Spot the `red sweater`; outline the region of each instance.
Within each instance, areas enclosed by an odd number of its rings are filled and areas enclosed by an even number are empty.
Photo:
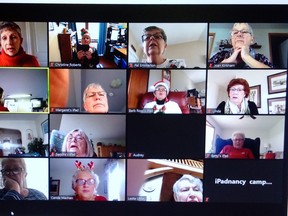
[[[36,57],[33,56],[28,54],[24,51],[22,47],[21,47],[16,55],[12,57],[6,54],[2,48],[2,50],[0,54],[0,66],[3,67],[15,67],[19,66],[26,67],[40,67],[40,65],[36,58]]]
[[[220,153],[221,154],[226,154],[230,157],[229,158],[248,159],[254,159],[254,156],[250,149],[245,148],[237,149],[232,146],[228,145],[224,146],[224,147]]]

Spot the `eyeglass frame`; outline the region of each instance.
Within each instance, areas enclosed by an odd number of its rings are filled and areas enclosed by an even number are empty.
[[[75,182],[77,185],[82,186],[86,184],[89,185],[95,185],[96,184],[96,180],[93,178],[88,178],[90,179],[85,180],[87,179],[76,179]],[[79,181],[84,182],[82,183],[78,183]]]
[[[11,169],[1,169],[2,176],[3,175],[7,175],[5,176],[10,175],[11,175],[11,171],[13,174],[14,175],[18,175],[24,171],[24,168],[18,167],[17,168]],[[19,170],[16,170],[17,169]],[[16,172],[18,173],[15,173]]]
[[[242,89],[238,88],[231,88],[228,90],[233,92],[237,91],[238,92],[245,91],[245,89],[243,87]]]
[[[67,141],[72,142],[70,141],[76,140],[78,143],[78,141],[82,141],[86,139],[80,134],[76,134],[78,135],[74,136],[71,134],[70,133],[67,137]]]
[[[96,96],[96,95],[100,97],[101,98],[103,98],[108,95],[107,94],[105,91],[100,91],[96,92],[87,92],[85,95],[86,100],[88,98],[92,98]],[[88,94],[93,94],[89,96],[88,95]]]
[[[232,30],[230,34],[231,34],[232,37],[234,37],[238,35],[239,33],[239,31],[242,35],[246,35],[250,34],[252,37],[252,32],[246,29],[242,29],[240,30]]]
[[[163,39],[164,41],[164,37],[162,33],[156,33],[154,34],[144,34],[141,36],[142,42],[151,40],[151,36],[152,37],[156,40],[158,40]],[[146,37],[146,38],[143,37],[147,36]],[[160,36],[162,37],[159,37]]]

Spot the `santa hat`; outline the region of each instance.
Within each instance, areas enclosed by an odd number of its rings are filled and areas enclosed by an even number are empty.
[[[82,28],[81,31],[81,36],[84,37],[82,36],[86,35],[90,37],[90,35],[88,31],[84,28]]]
[[[166,90],[168,96],[169,92],[169,88],[167,84],[168,83],[166,83],[162,81],[159,81],[157,82],[152,86],[149,87],[149,91],[152,92],[153,92],[160,86],[164,86]]]

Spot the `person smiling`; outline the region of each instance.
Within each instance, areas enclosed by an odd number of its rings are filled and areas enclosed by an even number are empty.
[[[63,141],[62,148],[62,153],[74,153],[75,155],[75,157],[97,157],[96,153],[95,153],[92,145],[88,137],[83,130],[79,129],[73,129],[66,135]]]
[[[251,150],[247,148],[243,148],[245,139],[245,135],[243,132],[235,131],[235,133],[234,131],[231,138],[232,138],[233,145],[228,145],[224,146],[220,153],[221,154],[227,154],[229,158],[238,159],[253,159],[255,158]]]
[[[148,63],[155,64],[157,68],[185,68],[186,66],[184,61],[183,63],[183,60],[168,59],[164,57],[164,53],[166,48],[167,48],[167,37],[165,32],[163,29],[156,26],[150,26],[145,28],[142,35],[142,39],[143,51],[146,56],[146,63]]]
[[[222,50],[217,53],[213,56],[212,56],[208,62],[212,67],[218,64],[223,64],[221,65],[230,64],[234,64],[236,68],[273,68],[273,66],[269,59],[262,54],[257,53],[250,47],[255,41],[255,37],[252,30],[251,26],[247,23],[235,23],[231,31],[231,42],[232,48],[229,50]]]
[[[84,102],[83,106],[86,112],[93,113],[107,113],[109,109],[107,94],[100,84],[96,83],[90,83],[85,89],[83,95],[83,102]]]
[[[217,114],[218,113],[225,114],[248,114],[252,115],[259,114],[258,111],[256,104],[253,102],[248,100],[248,99],[250,92],[250,88],[248,83],[245,79],[241,78],[235,78],[230,81],[227,87],[228,98],[226,102],[224,101],[221,102],[216,109]]]
[[[8,66],[15,67],[19,66],[26,67],[39,67],[40,65],[35,56],[27,54],[26,53],[23,49],[22,44],[23,40],[20,27],[15,23],[13,22],[2,22],[0,25],[0,40],[1,44],[0,61],[0,66],[5,67],[10,67]]]

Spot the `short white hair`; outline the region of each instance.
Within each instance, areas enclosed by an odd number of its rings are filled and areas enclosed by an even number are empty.
[[[234,131],[232,134],[231,138],[233,139],[236,135],[238,135],[242,136],[243,139],[245,139],[245,134],[243,132],[239,131]]]
[[[81,170],[76,170],[72,177],[72,189],[75,190],[77,177],[80,172],[86,172],[90,173],[92,177],[95,181],[95,187],[94,192],[95,196],[97,193],[97,189],[100,182],[99,177],[93,170],[89,170],[91,169],[87,167],[82,170],[80,169]]]
[[[88,89],[93,88],[100,88],[104,90],[102,91],[105,91],[102,86],[98,83],[90,83],[85,89],[83,93],[83,102],[85,103],[86,98],[86,94],[88,90]]]
[[[177,194],[179,191],[178,185],[179,183],[180,182],[184,180],[188,180],[190,183],[194,183],[198,186],[200,191],[203,192],[203,184],[201,180],[200,179],[193,176],[189,174],[184,174],[181,178],[176,181],[173,186],[173,192]]]

